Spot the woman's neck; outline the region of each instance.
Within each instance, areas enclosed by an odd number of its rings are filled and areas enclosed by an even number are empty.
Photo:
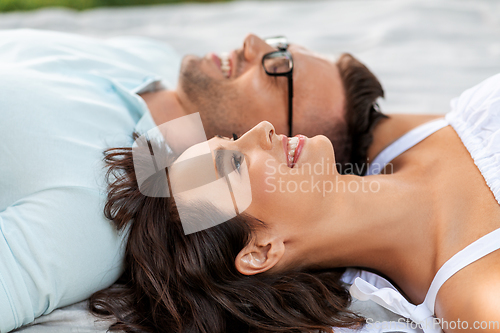
[[[303,264],[308,266],[335,267],[357,266],[375,270],[387,276],[395,282],[408,280],[424,267],[432,267],[435,256],[436,222],[433,218],[432,198],[427,191],[427,186],[414,177],[408,177],[408,174],[396,173],[397,174],[362,177],[347,175],[336,175],[337,191],[324,201],[328,203],[325,210],[324,219],[309,231],[308,241],[302,251]]]

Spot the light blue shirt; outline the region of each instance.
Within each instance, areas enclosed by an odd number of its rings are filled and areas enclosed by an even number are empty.
[[[132,145],[131,134],[136,129],[146,130],[155,126],[147,106],[137,93],[159,85],[172,88],[176,85],[181,58],[167,45],[144,38],[125,37],[106,40],[98,40],[70,34],[29,30],[9,30],[0,33],[0,332],[5,333],[57,308],[86,299],[94,292],[110,286],[123,271],[123,248],[125,237],[117,232],[103,214],[106,192],[104,177],[103,151],[111,147]]]

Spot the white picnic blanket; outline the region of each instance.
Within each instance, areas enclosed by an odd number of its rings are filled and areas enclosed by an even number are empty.
[[[15,28],[37,28],[79,33],[100,38],[124,35],[137,35],[150,37],[170,43],[182,54],[191,53],[202,55],[210,51],[223,52],[240,46],[245,35],[249,32],[262,36],[285,35],[292,41],[319,52],[337,54],[346,51],[351,52],[370,67],[381,80],[386,91],[386,99],[381,104],[385,112],[420,113],[446,113],[449,109],[449,100],[475,84],[500,71],[500,0],[349,0],[315,1],[297,1],[237,1],[226,3],[165,5],[144,7],[104,8],[80,12],[61,9],[45,9],[32,12],[0,14],[0,29]]]

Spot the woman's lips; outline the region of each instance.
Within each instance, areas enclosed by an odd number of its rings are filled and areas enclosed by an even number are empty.
[[[305,143],[306,137],[302,135],[298,135],[294,136],[299,138],[298,142],[297,147],[296,146],[294,158],[291,167],[293,168],[295,165],[303,149]]]
[[[288,167],[293,168],[296,164],[299,158],[304,146],[306,139],[306,137],[302,135],[297,135],[293,137],[298,139],[289,138],[283,135],[282,141],[285,158]],[[293,149],[294,153],[293,157],[292,159],[290,154]],[[296,146],[295,144],[294,141],[296,141]],[[292,141],[292,143],[289,142]],[[293,146],[295,145],[295,148]]]

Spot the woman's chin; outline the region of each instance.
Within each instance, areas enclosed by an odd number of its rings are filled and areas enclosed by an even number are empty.
[[[311,138],[310,137],[310,142],[315,144],[315,148],[314,155],[330,159],[331,161],[333,158],[333,163],[335,163],[335,159],[334,150],[333,146],[331,142],[326,136],[322,135],[317,135]]]

